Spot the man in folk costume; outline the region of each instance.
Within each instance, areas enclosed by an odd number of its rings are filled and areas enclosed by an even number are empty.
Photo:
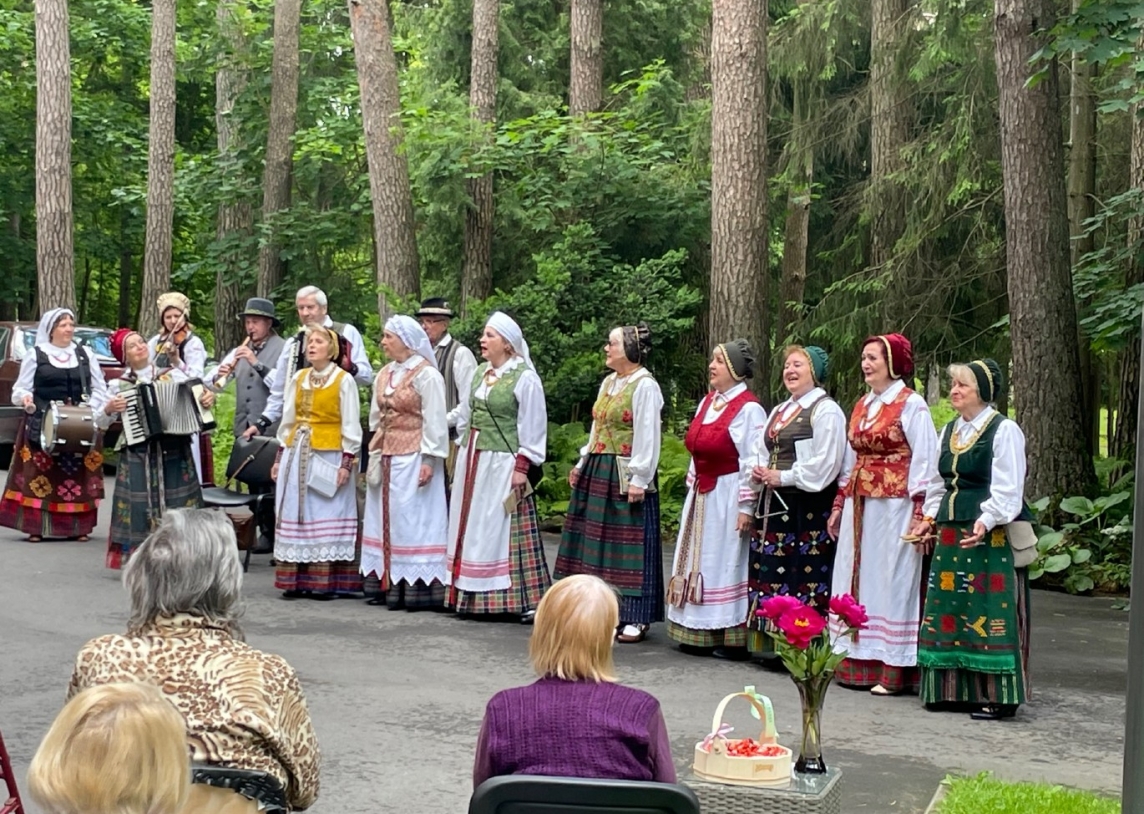
[[[217,370],[212,386],[217,390],[225,389],[232,378],[235,384],[235,399],[234,434],[238,439],[254,426],[267,407],[278,364],[286,342],[277,332],[282,322],[277,318],[274,305],[269,299],[255,297],[248,300],[244,309],[238,316],[243,322],[247,339],[239,347],[228,353]],[[258,512],[262,524],[260,538],[253,553],[270,553],[273,549],[273,536],[274,520],[273,512]],[[272,493],[275,487],[271,484],[249,486],[252,494]],[[267,427],[267,436],[277,433],[277,421]]]
[[[752,377],[756,358],[746,340],[740,339],[716,346],[709,365],[710,391],[700,404],[684,440],[692,459],[687,478],[688,487],[671,577],[667,587],[667,632],[683,652],[742,661],[748,657],[746,646],[748,602],[748,533],[753,521],[755,501],[746,481],[754,438],[766,421],[766,413],[745,382]]]
[[[423,301],[415,316],[425,331],[434,350],[438,368],[444,378],[448,426],[451,441],[450,454],[446,462],[447,484],[451,484],[457,451],[457,422],[461,403],[468,399],[474,374],[477,368],[477,363],[473,352],[450,335],[449,326],[455,314],[450,305],[444,298],[430,298]]]
[[[298,290],[295,300],[296,309],[302,328],[286,342],[279,357],[266,406],[261,415],[242,435],[246,438],[270,433],[270,427],[282,418],[284,391],[297,372],[310,366],[306,357],[305,338],[307,326],[316,325],[332,329],[349,343],[350,353],[342,358],[340,365],[351,374],[359,386],[369,386],[372,382],[373,373],[360,332],[351,324],[334,321],[328,314],[328,299],[325,293],[315,286],[306,286]]]

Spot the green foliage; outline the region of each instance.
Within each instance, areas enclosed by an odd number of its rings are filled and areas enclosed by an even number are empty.
[[[973,777],[957,777],[947,778],[948,793],[941,802],[937,814],[1059,814],[1120,814],[1120,800],[1046,783],[1011,783],[998,780],[987,772]]]
[[[1071,593],[1082,593],[1098,588],[1105,591],[1120,591],[1129,588],[1132,551],[1132,504],[1131,477],[1115,485],[1114,490],[1094,499],[1081,496],[1065,497],[1056,508],[1057,513],[1072,517],[1057,529],[1042,525],[1036,526],[1038,558],[1029,568],[1029,579],[1043,578],[1049,583],[1062,586]],[[1031,507],[1043,517],[1050,507],[1049,498],[1043,498]]]

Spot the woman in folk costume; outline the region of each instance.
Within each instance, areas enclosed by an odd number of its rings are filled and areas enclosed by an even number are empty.
[[[766,413],[744,381],[753,377],[755,355],[744,339],[716,346],[709,366],[710,392],[701,402],[684,440],[692,458],[688,474],[688,488],[671,576],[667,586],[667,632],[684,652],[735,660],[746,658],[747,586],[747,534],[753,521],[754,502],[742,479],[755,434],[766,420]]]
[[[917,641],[921,612],[921,588],[924,577],[924,553],[921,541],[908,541],[914,521],[921,518],[926,490],[936,476],[937,436],[925,400],[906,385],[905,379],[914,371],[910,341],[898,333],[868,338],[862,347],[861,368],[870,391],[853,409],[848,432],[849,444],[827,530],[838,540],[832,585],[832,595],[852,594],[866,609],[871,623],[851,641],[845,639],[837,646],[848,653],[835,672],[841,684],[870,690],[874,695],[892,695],[917,685]]]
[[[283,598],[292,599],[305,594],[323,600],[363,591],[358,559],[358,518],[354,463],[362,442],[358,393],[353,377],[338,365],[349,347],[333,329],[314,325],[306,330],[306,355],[311,367],[298,371],[285,388],[283,414],[277,437],[281,446],[271,474],[276,481],[275,587],[284,591]]]
[[[766,633],[766,621],[753,614],[767,598],[778,595],[794,596],[827,615],[831,592],[836,543],[826,530],[837,491],[837,482],[847,448],[846,418],[840,406],[822,389],[828,372],[828,355],[820,347],[789,346],[784,355],[783,382],[791,397],[776,407],[764,429],[755,437],[749,483],[756,495],[752,502],[755,530],[751,542],[750,567],[750,606],[748,646],[753,654],[762,658],[774,655],[774,640]]]
[[[128,446],[121,434],[106,565],[117,570],[125,565],[131,554],[154,529],[167,508],[200,508],[203,504],[201,487],[195,470],[190,435],[158,434],[143,442]],[[187,378],[181,371],[173,369],[161,374],[152,362],[147,343],[139,333],[122,327],[111,338],[111,352],[125,369],[124,376],[108,383],[109,400],[96,419],[99,426],[106,430],[127,408],[125,393],[139,385],[161,381],[180,382]],[[214,394],[206,391],[202,397],[207,408],[213,403]]]
[[[37,328],[35,345],[25,355],[12,391],[12,404],[25,410],[26,414],[18,429],[6,487],[0,503],[0,525],[22,531],[31,543],[50,537],[86,541],[97,521],[97,506],[104,493],[101,448],[98,442],[87,452],[56,452],[48,455],[41,447],[41,431],[53,401],[75,405],[87,403],[94,415],[102,410],[108,396],[102,368],[89,348],[80,348],[74,342],[75,317],[70,309],[56,308],[43,315]]]
[[[207,355],[203,341],[195,332],[190,322],[191,304],[186,296],[178,292],[168,292],[159,296],[157,303],[161,324],[160,332],[149,340],[148,345],[156,366],[161,371],[176,370],[188,379],[204,379]],[[191,445],[197,474],[202,485],[213,485],[213,457],[209,436],[196,434],[191,437]]]
[[[1026,567],[1035,555],[1035,544],[1024,548],[1014,536],[1023,531],[1030,544],[1035,538],[1027,522],[1023,489],[1026,471],[1025,438],[1018,424],[1000,414],[992,404],[1004,387],[1003,373],[995,360],[987,359],[949,367],[952,380],[950,402],[960,415],[941,432],[939,465],[940,478],[931,483],[925,502],[925,517],[914,526],[913,535],[930,540],[936,528],[936,543],[929,578],[919,639],[918,663],[921,671],[921,697],[927,708],[969,711],[974,718],[995,720],[1012,716],[1027,697],[1029,642],[1029,592]]]
[[[446,604],[463,614],[515,614],[524,623],[531,623],[540,599],[551,583],[540,534],[534,495],[529,485],[528,470],[543,463],[546,454],[547,416],[543,386],[533,367],[528,346],[517,323],[501,311],[490,315],[479,344],[485,362],[478,367],[471,384],[469,398],[462,403],[456,426],[460,443],[449,515],[446,583],[451,586]]]
[[[448,511],[445,496],[444,461],[450,451],[444,385],[432,347],[424,330],[409,316],[394,316],[385,323],[382,346],[390,361],[376,376],[368,423],[374,434],[370,443],[363,531],[361,573],[379,577],[385,596],[370,599],[369,604],[386,604],[391,610],[442,607],[445,597],[445,565],[448,525]]]
[[[590,438],[569,478],[572,494],[564,526],[555,573],[556,578],[582,573],[598,576],[619,590],[622,598],[617,641],[632,644],[644,640],[651,623],[664,620],[664,595],[658,495],[654,487],[660,451],[662,395],[657,382],[644,365],[650,348],[650,331],[642,325],[613,329],[604,347],[605,363],[613,372],[603,380],[594,408]]]

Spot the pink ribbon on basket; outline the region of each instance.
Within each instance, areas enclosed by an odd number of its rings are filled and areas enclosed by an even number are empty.
[[[716,731],[706,736],[702,744],[704,751],[709,751],[712,743],[715,738],[720,737],[727,738],[725,737],[735,729],[728,724],[722,723]]]

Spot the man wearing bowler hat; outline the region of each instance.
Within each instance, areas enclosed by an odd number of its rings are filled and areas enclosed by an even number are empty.
[[[445,298],[430,298],[422,302],[419,310],[415,315],[426,332],[433,346],[439,369],[445,381],[447,415],[448,425],[453,442],[448,465],[450,480],[452,476],[452,463],[455,459],[456,439],[455,427],[459,410],[458,405],[468,399],[477,367],[477,362],[471,350],[453,339],[449,333],[449,325],[455,314]]]
[[[227,354],[217,372],[216,383],[224,383],[224,379],[233,373],[236,386],[234,433],[237,438],[261,416],[267,404],[279,357],[286,341],[275,331],[281,324],[275,313],[273,303],[267,299],[255,297],[248,300],[245,308],[238,318],[243,321],[247,339],[242,345]],[[277,427],[266,433],[273,435]]]

